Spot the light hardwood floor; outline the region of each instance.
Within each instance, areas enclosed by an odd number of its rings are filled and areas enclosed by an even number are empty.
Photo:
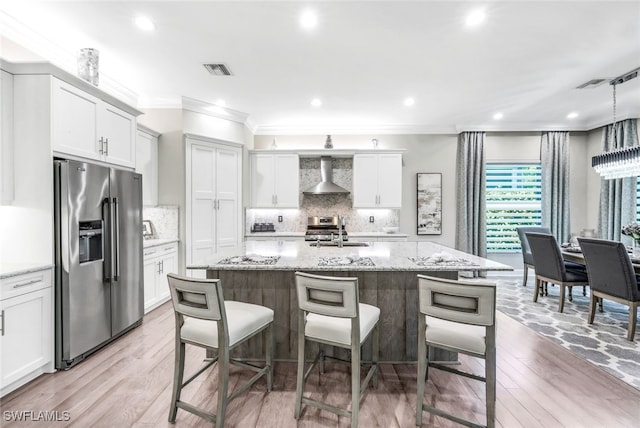
[[[172,426],[167,422],[173,366],[173,337],[174,321],[171,305],[167,303],[145,317],[143,325],[70,370],[42,376],[3,398],[0,404],[3,427],[50,426],[102,427],[153,427]],[[498,313],[497,387],[496,426],[508,428],[527,427],[637,427],[640,420],[640,392],[502,314]],[[281,362],[276,364],[274,390],[268,394],[263,380],[229,405],[226,427],[325,427],[348,426],[348,420],[330,413],[307,407],[298,423],[293,418],[295,391],[295,363]],[[361,427],[413,427],[415,422],[416,384],[416,366],[412,364],[380,364],[381,380],[378,389],[368,389],[361,403]],[[484,424],[484,384],[433,370],[424,400]],[[342,406],[350,401],[348,366],[330,363],[322,380],[314,373],[309,380],[309,392],[317,397]],[[215,411],[217,371],[215,367],[185,388],[183,399]],[[7,422],[6,411],[50,411],[69,412],[70,422]],[[212,426],[201,419],[179,409],[176,427]],[[204,356],[201,350],[192,347],[187,353],[187,370],[196,368]],[[457,425],[424,413],[423,427],[453,427]],[[482,374],[482,361],[460,356],[463,367]],[[230,391],[249,375],[234,367],[231,374]]]

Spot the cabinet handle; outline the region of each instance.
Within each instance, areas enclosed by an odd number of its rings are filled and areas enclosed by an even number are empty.
[[[159,273],[164,273],[164,261],[162,261],[160,262],[161,266],[161,272]]]
[[[5,334],[5,314],[3,309],[0,313],[0,328],[1,332],[0,336],[4,336]]]
[[[275,205],[277,206],[278,205],[278,201],[277,197],[278,195],[277,194],[273,196],[275,196]]]
[[[27,286],[41,281],[40,279],[35,279],[33,280],[27,281],[25,282],[13,285],[14,290],[15,289]]]
[[[99,147],[98,151],[101,155],[104,154],[104,142],[102,137],[100,137],[99,142]]]
[[[105,138],[105,151],[104,153],[107,157],[109,154],[109,149],[108,151],[109,147],[109,142],[108,138]]]

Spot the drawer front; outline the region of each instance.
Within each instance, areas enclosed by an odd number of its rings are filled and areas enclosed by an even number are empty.
[[[172,243],[170,244],[160,245],[158,246],[144,249],[143,254],[145,262],[151,261],[157,257],[162,257],[168,254],[177,253],[177,243]]]
[[[177,244],[174,243],[161,246],[157,248],[157,254],[165,256],[163,255],[169,254],[175,252],[177,252]]]
[[[148,248],[143,250],[143,256],[145,260],[150,259],[155,257],[159,254],[158,249],[158,247],[153,247],[155,248]]]
[[[2,279],[0,287],[0,300],[2,300],[38,290],[44,288],[51,287],[51,275],[50,270],[45,270],[41,271],[35,272]]]

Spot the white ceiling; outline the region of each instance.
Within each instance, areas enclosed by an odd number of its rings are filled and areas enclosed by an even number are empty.
[[[473,1],[372,1],[258,2],[236,1],[45,1],[2,1],[2,36],[75,73],[75,55],[79,48],[92,47],[100,51],[101,88],[125,95],[141,108],[180,106],[184,97],[214,104],[224,98],[227,108],[248,114],[248,124],[256,134],[353,133],[433,133],[469,130],[588,130],[612,121],[612,86],[606,83],[591,89],[575,89],[578,85],[595,78],[611,79],[640,67],[640,1],[540,1]],[[617,86],[617,118],[640,117],[640,77]],[[318,13],[318,26],[309,32],[299,25],[300,14],[309,8]],[[225,63],[233,73],[232,77],[209,76],[202,63]],[[480,7],[486,11],[486,21],[473,29],[465,25],[466,14]],[[147,15],[157,26],[153,33],[143,33],[132,24],[136,15]],[[1,55],[14,62],[29,58],[9,41]],[[309,104],[315,96],[324,102],[318,109]],[[405,97],[413,97],[416,103],[409,108],[403,105]],[[499,122],[491,117],[498,111],[505,115]],[[578,112],[578,118],[566,119],[569,112]]]

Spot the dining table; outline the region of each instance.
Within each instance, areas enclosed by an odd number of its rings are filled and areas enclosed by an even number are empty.
[[[582,265],[586,265],[584,256],[579,247],[572,246],[570,247],[562,247],[561,252],[564,260],[574,262]],[[630,253],[629,255],[636,275],[640,275],[640,258],[633,257]]]

